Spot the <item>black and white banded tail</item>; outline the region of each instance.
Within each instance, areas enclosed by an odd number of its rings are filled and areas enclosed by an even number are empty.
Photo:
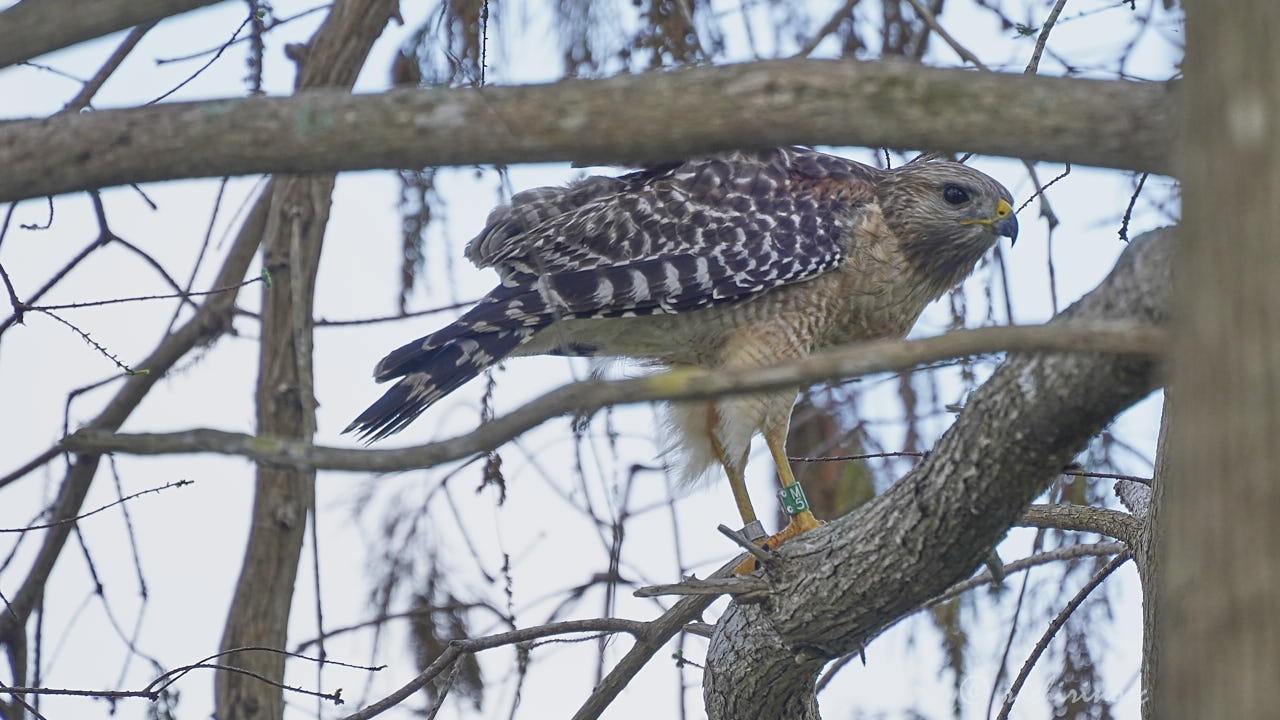
[[[403,429],[430,406],[509,354],[533,335],[537,328],[517,327],[500,331],[458,334],[458,322],[430,336],[415,341],[393,351],[380,362],[375,372],[375,378],[380,382],[398,377],[403,378],[351,423],[343,432],[358,432],[361,439],[370,442],[382,439]],[[455,335],[435,343],[436,337]]]

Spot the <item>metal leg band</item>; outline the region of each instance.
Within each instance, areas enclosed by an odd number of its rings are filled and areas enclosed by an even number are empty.
[[[753,541],[766,537],[766,533],[760,520],[755,520],[743,527],[741,532],[748,540]]]

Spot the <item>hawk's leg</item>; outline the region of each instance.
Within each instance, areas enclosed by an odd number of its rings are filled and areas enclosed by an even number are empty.
[[[714,453],[726,472],[734,498],[743,522],[744,529],[750,537],[752,526],[759,524],[746,488],[743,468],[745,462],[733,463],[729,461],[721,444],[712,432],[709,437]]]
[[[765,438],[777,468],[782,487],[786,489],[797,484],[785,451],[785,441],[787,433],[787,427],[784,423],[779,430],[766,431]],[[762,545],[768,549],[776,548],[785,541],[823,525],[807,507],[799,512],[792,515],[787,526],[776,534],[767,538]],[[754,571],[757,566],[754,558],[749,557],[734,570],[735,574],[746,574]]]
[[[766,433],[766,441],[776,465],[783,489],[786,489],[797,484],[785,451],[786,427],[782,431]],[[792,515],[787,526],[783,530],[767,539],[765,547],[775,548],[783,542],[803,533],[816,528],[822,524],[807,507]]]

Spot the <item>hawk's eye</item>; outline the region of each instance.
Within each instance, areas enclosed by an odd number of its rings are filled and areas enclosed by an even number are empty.
[[[956,185],[947,185],[944,189],[943,194],[944,198],[949,204],[958,205],[969,201],[969,194],[962,188]]]

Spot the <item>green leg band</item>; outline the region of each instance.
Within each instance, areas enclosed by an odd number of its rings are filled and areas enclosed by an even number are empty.
[[[789,515],[793,516],[810,509],[805,495],[800,483],[795,483],[791,485],[783,487],[779,490],[778,494],[780,502],[785,512]]]

